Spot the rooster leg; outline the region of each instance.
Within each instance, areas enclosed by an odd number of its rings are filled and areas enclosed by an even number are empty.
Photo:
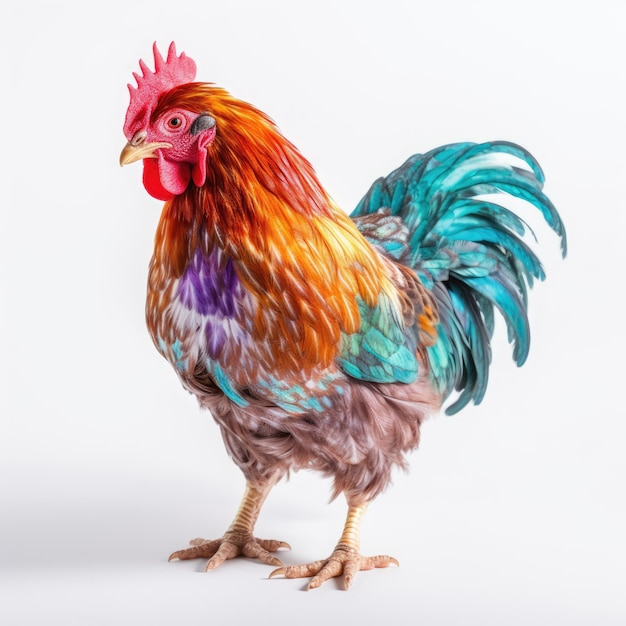
[[[175,559],[186,560],[197,558],[209,558],[206,567],[206,571],[213,570],[227,560],[239,556],[257,558],[267,565],[282,566],[282,562],[271,553],[283,548],[291,549],[288,543],[275,540],[265,540],[255,538],[252,533],[262,505],[271,488],[272,483],[261,485],[248,483],[240,507],[232,523],[224,535],[219,539],[214,540],[194,539],[190,541],[191,547],[174,552],[169,557],[170,561]]]
[[[273,571],[269,576],[283,576],[287,578],[300,578],[312,576],[306,590],[310,590],[319,587],[330,578],[337,577],[343,574],[345,589],[349,588],[355,576],[358,571],[376,568],[385,568],[392,564],[399,565],[398,561],[392,557],[383,555],[368,557],[362,556],[359,551],[360,543],[360,529],[361,519],[367,507],[367,503],[351,505],[349,500],[349,510],[342,535],[331,556],[326,559],[309,563],[304,565],[281,567]]]

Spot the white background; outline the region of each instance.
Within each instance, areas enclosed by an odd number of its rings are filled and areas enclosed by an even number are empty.
[[[8,0],[0,24],[1,181],[0,620],[3,624],[90,625],[378,623],[437,625],[626,624],[624,353],[624,110],[625,11],[623,2],[406,1],[214,2],[35,2]],[[349,211],[372,182],[411,155],[451,141],[508,139],[525,145],[545,167],[547,191],[560,210],[569,231],[570,255],[561,262],[556,237],[535,220],[548,277],[531,295],[533,345],[528,363],[520,371],[512,365],[502,327],[497,337],[490,386],[484,403],[455,417],[438,417],[425,424],[421,449],[411,457],[411,470],[372,505],[363,525],[362,551],[396,555],[402,567],[359,574],[348,594],[335,581],[312,593],[301,592],[306,581],[266,580],[271,568],[248,560],[233,561],[206,575],[201,562],[166,563],[167,555],[195,536],[218,537],[230,522],[244,487],[238,471],[226,456],[211,417],[199,409],[152,347],[143,323],[145,278],[160,206],[141,186],[141,165],[119,168],[127,88],[141,56],[152,66],[151,45],[155,39],[164,51],[172,39],[198,63],[198,79],[216,82],[266,111],[314,164],[329,192]],[[275,489],[261,514],[257,534],[291,542],[283,560],[289,564],[325,557],[338,539],[345,512],[342,500],[328,505],[329,483],[302,472]]]

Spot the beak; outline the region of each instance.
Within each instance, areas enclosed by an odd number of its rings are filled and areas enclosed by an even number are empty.
[[[147,158],[157,158],[155,151],[160,148],[171,148],[172,144],[166,142],[136,143],[128,142],[120,154],[120,165],[122,166]]]

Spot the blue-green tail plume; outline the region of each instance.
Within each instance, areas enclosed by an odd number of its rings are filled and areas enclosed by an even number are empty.
[[[422,281],[432,292],[438,305],[440,321],[437,343],[427,349],[433,378],[447,397],[456,389],[460,395],[446,411],[453,414],[471,401],[480,403],[486,390],[491,354],[490,343],[494,326],[494,308],[498,309],[505,319],[515,361],[521,366],[527,357],[530,341],[527,313],[527,290],[536,278],[541,280],[545,277],[540,261],[523,239],[530,230],[526,223],[508,208],[495,202],[493,194],[505,194],[525,201],[539,210],[550,227],[560,236],[562,253],[566,254],[566,236],[563,224],[553,204],[542,191],[544,177],[539,165],[529,153],[518,145],[506,142],[490,142],[481,144],[461,143],[440,147],[423,155],[415,155],[389,175],[375,182],[351,215],[355,218],[386,209],[402,220],[408,230],[406,244],[399,253],[397,238],[389,242],[388,254],[414,269]],[[514,157],[526,165],[513,165]]]

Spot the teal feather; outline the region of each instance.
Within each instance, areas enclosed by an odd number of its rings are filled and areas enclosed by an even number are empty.
[[[535,279],[543,280],[545,276],[540,260],[523,238],[536,237],[526,222],[496,199],[510,197],[520,199],[539,211],[545,221],[560,238],[563,256],[568,251],[565,228],[554,205],[542,191],[544,176],[539,164],[524,148],[510,142],[490,142],[482,144],[460,143],[440,147],[423,155],[415,155],[387,176],[377,179],[351,215],[363,233],[385,253],[412,268],[435,298],[440,318],[437,341],[426,350],[433,381],[447,398],[454,390],[460,394],[446,412],[454,413],[471,401],[480,403],[487,386],[496,309],[504,317],[516,364],[522,365],[528,356],[530,340],[527,312],[527,292]],[[381,231],[375,231],[366,218],[382,211],[402,224],[406,245],[396,238],[387,249]],[[384,352],[398,340],[397,332],[392,336],[381,331],[384,339],[372,334],[367,345],[374,346],[373,353]],[[362,373],[373,368],[354,359],[350,362]],[[365,345],[360,343],[357,354],[366,351]],[[525,165],[520,167],[510,156]]]
[[[206,363],[207,369],[211,374],[216,384],[224,393],[227,397],[240,407],[245,407],[250,403],[235,389],[227,375],[221,367],[210,359],[206,359]]]
[[[338,362],[345,372],[357,379],[383,383],[398,382],[410,383],[416,380],[418,369],[415,338],[408,335],[403,322],[398,317],[386,294],[381,294],[378,303],[375,307],[369,307],[360,299],[358,303],[361,316],[361,328],[355,333],[343,335],[342,349]]]

